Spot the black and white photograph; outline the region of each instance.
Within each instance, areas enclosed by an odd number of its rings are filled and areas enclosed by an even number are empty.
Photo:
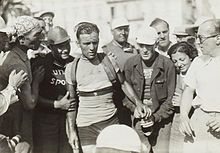
[[[197,153],[220,153],[220,0],[214,0],[0,0],[0,153]]]

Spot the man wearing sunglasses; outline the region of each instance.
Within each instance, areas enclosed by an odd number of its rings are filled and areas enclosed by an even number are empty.
[[[220,84],[219,80],[220,76],[220,20],[215,19],[211,19],[204,22],[199,26],[197,38],[203,55],[196,58],[191,65],[187,73],[185,78],[185,82],[186,86],[183,94],[180,109],[180,113],[181,121],[180,130],[186,137],[184,145],[184,152],[190,152],[211,153],[218,152],[220,144],[220,102],[220,93],[219,95],[220,88]],[[192,102],[198,104],[198,108],[196,108],[191,118],[189,120],[188,114],[191,108]],[[196,92],[196,97],[193,99],[194,92]]]

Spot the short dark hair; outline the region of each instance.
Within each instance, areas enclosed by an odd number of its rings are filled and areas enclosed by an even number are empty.
[[[170,58],[172,58],[171,55],[176,53],[177,52],[185,53],[187,55],[193,60],[197,55],[198,57],[198,53],[197,49],[190,44],[186,42],[179,42],[175,44],[170,47],[168,51],[168,56],[169,54]]]
[[[93,32],[97,32],[95,33],[99,34],[99,30],[97,26],[98,25],[88,22],[82,22],[78,24],[77,24],[75,28],[76,32],[76,36],[79,41],[79,36],[82,34],[91,34]]]
[[[152,27],[159,24],[160,23],[165,23],[166,24],[168,29],[169,29],[169,25],[167,21],[164,20],[159,18],[156,18],[151,22],[150,27]]]

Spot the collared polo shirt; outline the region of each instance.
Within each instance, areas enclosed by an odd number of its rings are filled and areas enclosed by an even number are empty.
[[[197,104],[199,104],[201,109],[208,111],[220,112],[220,93],[219,95],[220,87],[220,56],[216,57],[211,57],[203,55],[194,59],[188,71],[184,80],[186,84],[187,85],[192,88],[195,89],[197,95],[193,101]]]

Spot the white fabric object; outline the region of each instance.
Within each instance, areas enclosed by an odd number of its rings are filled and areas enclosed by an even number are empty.
[[[118,18],[116,18],[112,20],[111,27],[113,29],[118,28],[116,27],[129,26],[129,23],[127,19],[122,17]]]
[[[111,148],[126,151],[141,152],[142,148],[142,144],[140,139],[138,135],[134,129],[125,125],[120,125],[117,124],[109,126],[102,130],[97,138],[96,143],[96,148],[101,148],[105,147],[106,148]]]
[[[155,29],[151,27],[142,27],[138,32],[136,38],[137,43],[143,44],[154,45],[156,42],[158,37],[157,33]]]

